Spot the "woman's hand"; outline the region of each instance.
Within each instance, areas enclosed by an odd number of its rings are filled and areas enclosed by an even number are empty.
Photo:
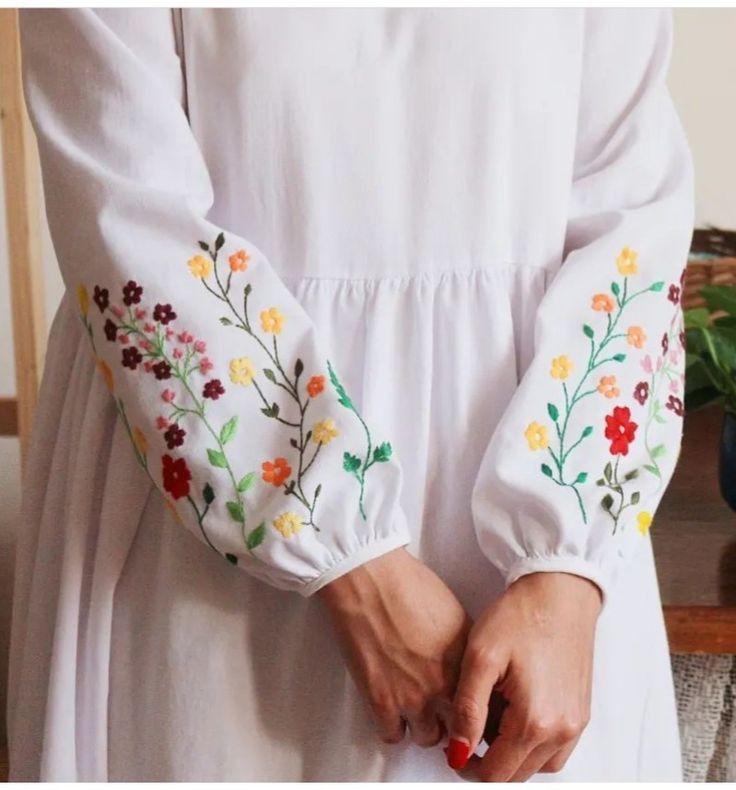
[[[325,586],[318,593],[330,611],[348,667],[374,718],[381,740],[389,744],[402,741],[407,722],[413,741],[421,746],[435,746],[444,736],[442,722],[448,717],[471,621],[454,595],[435,573],[405,550],[397,549],[359,567]]]
[[[447,762],[467,779],[486,781],[524,781],[537,772],[557,772],[564,766],[589,718],[594,634],[601,603],[599,588],[585,578],[563,573],[544,572],[524,576],[511,585],[503,596],[486,610],[474,626],[469,637],[453,707]],[[494,687],[508,702],[501,716],[497,734],[482,759],[472,754],[484,734],[489,712],[489,701]]]

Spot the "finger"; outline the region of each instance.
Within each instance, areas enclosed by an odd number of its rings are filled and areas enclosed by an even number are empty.
[[[569,758],[579,742],[579,736],[558,751],[546,762],[545,762],[538,772],[542,773],[559,773],[565,766]]]
[[[381,741],[388,744],[396,744],[401,742],[404,738],[407,722],[402,718],[397,709],[387,706],[382,706],[374,704],[371,707],[371,711],[378,735]]]
[[[545,729],[531,722],[521,706],[515,706],[512,702],[502,716],[499,735],[490,745],[483,757],[477,771],[479,780],[493,782],[509,782],[528,758],[533,750],[545,743],[547,739]]]
[[[420,714],[407,714],[408,725],[412,741],[418,746],[426,748],[436,746],[442,739],[443,735],[443,731],[438,720],[436,712],[433,707],[428,705]]]
[[[487,646],[479,646],[469,643],[463,658],[460,676],[453,703],[448,751],[448,764],[455,769],[462,769],[481,740],[488,713],[488,705],[494,686],[501,676],[504,669],[503,662],[499,660],[488,650]]]
[[[527,757],[521,764],[509,781],[514,782],[525,782],[537,773],[541,772],[544,765],[548,763],[559,751],[559,747],[553,743],[544,743],[532,750]]]

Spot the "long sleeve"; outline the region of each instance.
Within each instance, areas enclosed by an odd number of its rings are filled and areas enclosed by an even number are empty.
[[[674,470],[681,439],[684,358],[680,300],[682,277],[692,230],[693,194],[690,154],[665,83],[671,44],[671,21],[668,13],[657,11],[586,10],[583,61],[573,179],[563,262],[543,297],[534,321],[534,354],[491,439],[475,481],[471,506],[481,550],[501,569],[508,585],[525,573],[562,570],[597,582],[606,600],[620,568],[646,536],[660,498]]]
[[[74,296],[100,375],[111,392],[137,458],[169,506],[173,518],[228,561],[271,585],[309,595],[340,574],[411,540],[400,504],[401,472],[388,437],[374,436],[330,361],[309,317],[255,244],[207,221],[213,201],[212,182],[186,116],[184,83],[170,9],[116,10],[65,9],[20,12],[25,96],[39,145],[49,226],[66,287]]]

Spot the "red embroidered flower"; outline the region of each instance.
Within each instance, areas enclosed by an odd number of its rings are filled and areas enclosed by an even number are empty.
[[[268,461],[262,463],[262,478],[265,482],[273,484],[276,487],[280,487],[288,478],[291,474],[292,470],[285,458],[279,457],[272,462]]]
[[[117,336],[118,327],[111,319],[107,319],[107,320],[104,326],[104,332],[107,340],[111,341],[115,341]]]
[[[311,376],[308,382],[306,388],[310,397],[314,398],[324,391],[325,383],[325,377],[321,375]]]
[[[94,287],[93,299],[101,312],[105,311],[109,305],[109,291],[96,285]]]
[[[171,367],[166,361],[162,360],[152,366],[152,370],[155,375],[156,379],[161,380],[165,380],[171,378]]]
[[[680,287],[674,284],[670,284],[668,292],[668,299],[675,305],[679,303],[680,299],[681,291]]]
[[[213,399],[211,400],[216,400],[226,392],[219,379],[213,379],[205,383],[203,390],[203,397]]]
[[[164,325],[169,323],[174,320],[177,316],[170,304],[156,304],[153,313],[153,319]]]
[[[665,332],[663,335],[661,343],[663,352],[665,355],[668,351],[669,347],[669,338],[667,333]]]
[[[684,412],[683,403],[681,399],[673,395],[670,395],[666,404],[665,403],[666,408],[674,412],[678,416],[683,416]]]
[[[606,422],[605,435],[607,439],[611,440],[610,453],[614,455],[627,455],[630,443],[634,441],[635,435],[638,425],[629,419],[631,416],[629,407],[615,407],[611,415],[605,417]]]
[[[634,391],[634,398],[642,405],[644,405],[649,395],[649,383],[641,381],[637,384]]]
[[[124,348],[122,352],[122,365],[132,370],[136,369],[143,359],[142,355],[136,346],[129,346],[131,347]]]
[[[181,458],[174,460],[169,454],[162,456],[162,476],[164,489],[176,500],[188,495],[190,490],[189,482],[192,479],[191,474],[186,464],[185,459]]]
[[[186,431],[178,426],[176,423],[172,423],[165,432],[164,437],[168,448],[173,449],[183,444]]]
[[[139,286],[135,281],[131,280],[123,287],[123,303],[127,306],[140,303],[143,290],[142,286]]]

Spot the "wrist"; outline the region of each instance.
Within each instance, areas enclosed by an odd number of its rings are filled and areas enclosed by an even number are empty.
[[[574,606],[577,615],[595,622],[601,612],[603,601],[603,594],[600,587],[589,578],[570,573],[558,571],[539,571],[523,575],[510,585],[509,590],[515,588],[519,591],[528,592],[553,606],[558,603],[567,607]]]

